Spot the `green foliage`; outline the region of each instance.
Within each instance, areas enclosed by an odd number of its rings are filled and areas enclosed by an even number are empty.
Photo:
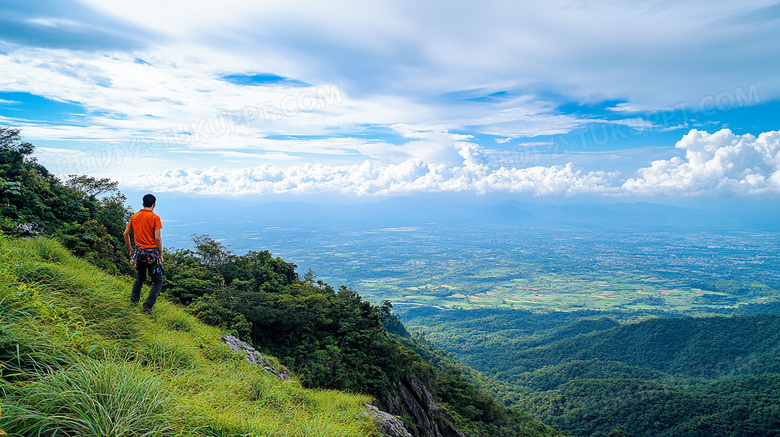
[[[72,174],[64,184],[29,156],[34,146],[21,142],[16,130],[0,128],[0,243],[3,281],[0,298],[0,340],[0,365],[9,413],[0,422],[6,429],[22,434],[153,435],[256,435],[260,422],[270,435],[319,436],[371,435],[374,431],[356,407],[354,396],[343,400],[329,391],[309,392],[297,385],[257,382],[251,390],[210,386],[204,375],[221,380],[235,378],[241,361],[213,344],[217,331],[206,331],[187,315],[162,301],[155,307],[163,329],[153,326],[126,307],[129,284],[108,279],[87,263],[74,259],[61,247],[45,239],[19,241],[3,240],[2,233],[14,236],[45,234],[54,236],[72,253],[112,274],[133,273],[124,255],[123,230],[131,214],[114,181]],[[445,360],[424,361],[417,352],[436,357],[444,353],[411,338],[388,302],[377,308],[348,287],[333,288],[308,274],[301,281],[294,265],[264,251],[238,256],[206,235],[194,235],[195,250],[166,253],[165,295],[174,302],[187,305],[187,312],[282,358],[308,388],[347,390],[386,399],[400,386],[423,380],[437,397],[436,421],[446,428],[452,424],[474,436],[557,435],[555,430],[505,408],[475,386],[476,378],[466,376],[468,370]],[[153,400],[150,410],[141,405],[143,399]],[[225,398],[238,392],[245,401]],[[236,407],[247,413],[236,420]],[[346,402],[354,406],[346,410],[339,405]],[[150,397],[152,388],[159,398]]]
[[[116,189],[116,182],[84,176],[73,176],[64,184],[34,159],[28,157],[33,151],[33,146],[20,140],[18,130],[0,127],[0,231],[5,234],[21,236],[45,234],[54,236],[74,253],[114,274],[132,274],[133,270],[126,258],[122,234],[131,212],[124,205],[126,198]]]
[[[651,435],[668,436],[711,435],[725,436],[772,435],[780,418],[777,406],[780,377],[773,375],[758,377],[749,377],[751,384],[746,384],[745,377],[728,378],[716,383],[674,384],[636,379],[624,379],[604,373],[600,379],[579,379],[563,384],[553,390],[525,395],[516,406],[520,408],[529,408],[532,413],[554,425],[566,424],[566,429],[577,435],[605,435],[617,425],[629,436]]]
[[[176,251],[166,255],[166,279],[164,293],[177,301],[188,305],[186,310],[205,322],[233,332],[262,350],[280,358],[283,364],[295,372],[306,387],[335,389],[370,394],[381,402],[396,392],[398,383],[424,382],[440,405],[439,420],[451,424],[473,436],[556,435],[555,431],[521,414],[510,411],[477,387],[479,380],[464,367],[456,364],[442,351],[421,339],[413,339],[393,313],[390,301],[378,307],[363,300],[354,290],[343,286],[336,289],[315,279],[312,272],[301,280],[295,272],[295,265],[274,257],[266,251],[237,255],[207,236],[197,234],[194,239],[196,251]]]
[[[105,226],[96,220],[88,220],[83,223],[66,223],[56,234],[57,238],[74,253],[80,255],[87,261],[102,268],[111,274],[128,273],[125,267],[129,264],[120,245],[108,232]]]
[[[130,282],[109,275],[71,255],[58,243],[46,238],[16,239],[0,236],[0,396],[3,414],[0,427],[12,435],[177,435],[184,436],[217,435],[317,436],[329,437],[377,435],[374,425],[361,412],[369,397],[322,390],[305,390],[297,381],[281,382],[263,369],[245,362],[243,353],[234,352],[216,339],[225,333],[201,323],[181,309],[161,299],[155,307],[157,318],[145,316],[127,306]]]
[[[222,327],[229,334],[242,338],[249,339],[252,331],[252,325],[243,314],[222,306],[212,295],[208,294],[195,299],[193,303],[187,307],[187,311],[197,317],[202,321],[209,324]]]
[[[32,144],[26,142],[22,142],[19,136],[19,130],[16,129],[0,127],[0,153],[11,153],[26,156],[32,154],[34,147]]]
[[[643,319],[648,313],[582,312],[537,314],[520,311],[446,311],[413,310],[406,313],[410,326],[426,329],[430,338],[456,352],[459,360],[469,363],[494,378],[488,382],[493,393],[513,408],[526,411],[546,423],[572,432],[578,436],[605,436],[621,432],[627,436],[657,435],[663,436],[714,435],[734,436],[770,435],[780,422],[780,389],[780,368],[777,361],[780,339],[780,316],[770,314],[726,317]],[[623,319],[627,322],[619,326],[614,319]]]
[[[410,337],[410,334],[401,321],[400,317],[396,314],[392,313],[393,306],[389,300],[385,300],[379,308],[380,319],[383,326],[387,331],[389,333],[402,337]]]
[[[479,387],[486,385],[483,377],[477,372],[456,362],[452,356],[429,342],[423,337],[416,335],[401,340],[421,357],[424,364],[417,361],[418,373],[424,375],[426,384],[430,387],[437,401],[448,407],[453,414],[453,421],[461,431],[470,436],[557,435],[561,434],[540,422],[535,421],[520,411],[507,409],[493,397]]]
[[[84,193],[91,198],[104,194],[111,193],[118,193],[118,183],[107,178],[98,179],[85,175],[69,175],[69,179],[66,181],[65,185],[78,191]]]

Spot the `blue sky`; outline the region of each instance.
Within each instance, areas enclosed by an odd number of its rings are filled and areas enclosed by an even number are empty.
[[[84,173],[116,179],[125,190],[279,198],[338,196],[372,198],[427,193],[465,193],[469,195],[633,199],[735,198],[777,199],[780,189],[780,31],[780,3],[761,1],[630,1],[610,4],[579,1],[522,2],[366,1],[323,2],[171,1],[110,2],[95,0],[28,1],[4,0],[0,8],[0,124],[21,128],[24,138],[37,146],[36,156],[57,174]]]

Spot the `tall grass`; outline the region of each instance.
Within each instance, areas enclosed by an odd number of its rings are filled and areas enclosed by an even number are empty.
[[[7,408],[5,420],[9,429],[20,435],[80,435],[117,437],[122,436],[161,436],[174,434],[167,424],[167,416],[172,410],[171,397],[158,380],[138,365],[87,360],[55,373],[43,375],[35,382],[18,387],[11,396],[11,400],[16,401],[11,408]]]
[[[0,427],[11,435],[32,436],[104,435],[109,436],[238,436],[333,437],[378,435],[375,426],[361,412],[369,397],[303,389],[296,381],[283,382],[245,361],[242,352],[234,352],[217,340],[223,333],[198,321],[183,310],[161,299],[155,307],[156,317],[148,317],[128,308],[131,283],[108,275],[70,254],[57,243],[44,238],[16,240],[0,236],[0,403],[3,411]]]
[[[42,299],[38,288],[20,280],[7,265],[5,258],[13,255],[5,249],[0,239],[0,373],[4,380],[20,380],[44,371],[50,367],[64,364],[72,361],[70,351],[52,340],[52,326],[40,321],[54,319],[58,311],[55,305]]]

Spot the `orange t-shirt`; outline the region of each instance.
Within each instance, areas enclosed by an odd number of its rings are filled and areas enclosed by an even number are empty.
[[[160,217],[149,210],[143,209],[133,215],[127,227],[133,229],[135,242],[137,247],[146,249],[157,248],[154,236],[156,229],[162,229]]]

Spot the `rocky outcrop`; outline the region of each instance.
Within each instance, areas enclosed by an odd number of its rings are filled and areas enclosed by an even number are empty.
[[[289,379],[289,371],[283,366],[281,370],[276,368],[271,360],[258,352],[254,347],[232,335],[220,337],[220,341],[226,344],[233,350],[239,350],[245,352],[246,356],[246,360],[250,363],[260,366],[265,370],[281,380],[285,380]],[[389,413],[380,410],[376,407],[370,404],[365,404],[367,410],[363,413],[373,418],[381,434],[387,437],[414,437],[405,427],[401,420]]]
[[[450,417],[446,411],[438,406],[424,384],[417,379],[396,382],[396,393],[387,395],[383,400],[389,412],[400,416],[408,412],[414,418],[415,426],[411,430],[413,437],[467,437],[452,425]]]
[[[467,437],[452,425],[452,420],[446,410],[437,405],[433,397],[423,383],[416,379],[399,381],[395,383],[395,392],[386,394],[380,402],[389,413],[381,410],[370,404],[366,404],[367,410],[363,413],[373,417],[382,435],[388,437]],[[281,380],[289,380],[289,372],[284,366],[280,369],[276,368],[270,359],[260,354],[254,347],[232,335],[227,335],[219,339],[233,350],[240,350],[246,353],[246,361],[259,366]],[[409,414],[414,420],[413,426],[408,428],[395,416],[401,416]]]
[[[378,427],[380,433],[386,437],[413,437],[405,427],[402,421],[396,417],[386,412],[380,410],[376,407],[370,404],[365,404],[367,410],[363,413],[373,418]]]
[[[231,335],[220,337],[220,341],[226,344],[233,350],[243,350],[246,354],[246,360],[250,363],[260,366],[269,373],[275,376],[281,380],[285,380],[289,379],[289,370],[283,367],[281,369],[277,369],[269,358],[263,356],[253,347],[249,344],[240,340],[236,337]]]

